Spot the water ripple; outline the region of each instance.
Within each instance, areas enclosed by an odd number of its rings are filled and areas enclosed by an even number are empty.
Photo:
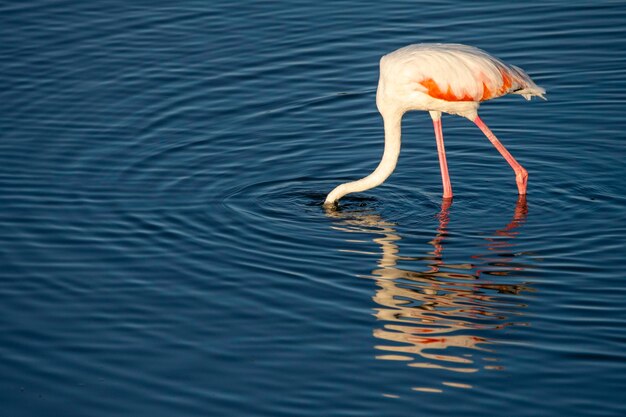
[[[233,415],[402,415],[416,412],[442,415],[575,414],[583,409],[605,415],[623,415],[624,362],[623,265],[625,226],[623,90],[626,84],[623,6],[618,2],[567,5],[560,1],[486,4],[445,1],[434,4],[285,1],[280,3],[181,2],[177,4],[107,1],[75,4],[62,0],[0,5],[0,136],[0,256],[1,404],[9,415]],[[430,41],[471,43],[527,70],[548,92],[549,101],[526,103],[511,96],[481,106],[482,117],[530,173],[528,202],[518,202],[512,170],[471,122],[444,116],[443,123],[455,196],[453,206],[442,206],[439,168],[429,115],[410,112],[403,120],[403,151],[396,171],[382,187],[342,199],[339,211],[323,209],[324,195],[340,182],[362,177],[374,169],[383,151],[383,128],[375,103],[379,56],[405,44]],[[576,400],[555,402],[565,391]]]

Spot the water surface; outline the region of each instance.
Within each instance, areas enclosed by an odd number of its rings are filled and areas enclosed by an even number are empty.
[[[625,250],[625,173],[626,9],[620,2],[542,2],[518,4],[482,2],[251,2],[74,2],[41,0],[0,6],[0,381],[0,403],[7,416],[124,416],[245,415],[266,416],[494,415],[499,416],[624,415],[626,320],[623,262]],[[530,173],[528,198],[518,199],[512,171],[475,126],[459,117],[444,116],[443,125],[455,198],[451,205],[442,200],[433,128],[426,113],[407,113],[403,123],[403,150],[395,174],[380,188],[345,198],[337,212],[322,209],[324,195],[338,183],[364,176],[376,166],[382,152],[382,123],[374,105],[379,56],[405,45],[420,42],[461,42],[481,47],[507,62],[523,67],[547,92],[548,102],[506,97],[482,105],[480,115]]]

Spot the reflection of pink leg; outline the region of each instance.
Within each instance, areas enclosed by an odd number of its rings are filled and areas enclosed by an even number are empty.
[[[477,115],[474,122],[481,130],[515,171],[518,190],[520,195],[525,195],[526,193],[528,173],[515,159],[502,144],[491,131]]]
[[[517,201],[513,218],[503,229],[497,230],[494,234],[498,236],[503,236],[514,237],[514,233],[510,233],[522,224],[526,219],[528,212],[528,207],[527,202],[526,195],[519,195]]]
[[[453,198],[452,189],[448,171],[443,138],[441,119],[433,120],[433,121],[439,158],[442,180],[443,184],[443,198]]]

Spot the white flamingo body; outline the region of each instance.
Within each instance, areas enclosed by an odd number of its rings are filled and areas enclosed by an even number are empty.
[[[477,48],[458,44],[418,44],[404,47],[382,57],[380,64],[380,75],[376,99],[377,107],[383,118],[385,130],[385,148],[382,160],[374,172],[360,180],[339,185],[326,197],[325,205],[334,204],[346,194],[370,189],[382,183],[395,169],[400,150],[401,136],[401,118],[405,112],[413,110],[429,111],[434,123],[445,198],[452,198],[452,191],[447,166],[441,128],[441,112],[463,116],[476,123],[514,169],[519,193],[523,196],[526,192],[527,172],[508,152],[478,116],[477,112],[481,102],[511,93],[521,95],[528,100],[533,96],[543,97],[545,90],[537,86],[525,72],[517,67],[508,65]]]

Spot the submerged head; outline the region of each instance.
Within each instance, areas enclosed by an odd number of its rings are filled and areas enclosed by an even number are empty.
[[[340,184],[331,191],[327,196],[323,205],[328,208],[334,208],[338,207],[338,201],[349,192],[345,188],[345,184]]]

